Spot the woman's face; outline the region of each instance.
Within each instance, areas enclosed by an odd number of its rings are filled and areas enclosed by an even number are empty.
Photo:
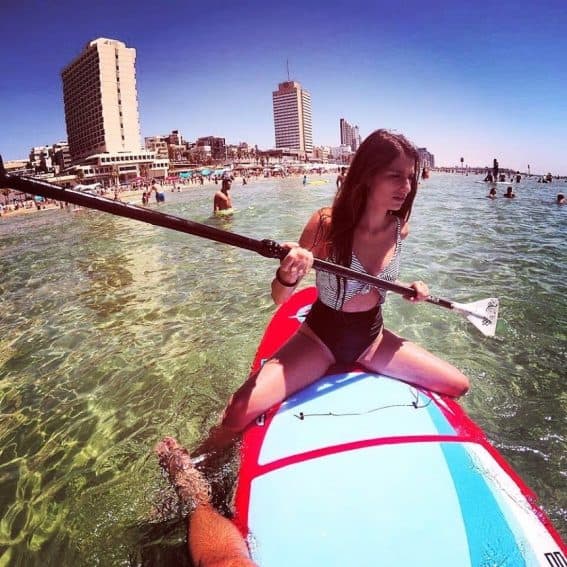
[[[371,184],[369,198],[370,202],[370,206],[378,206],[387,210],[399,210],[402,206],[411,189],[411,185],[415,175],[415,161],[404,154],[402,154],[393,161],[386,169],[375,176]]]

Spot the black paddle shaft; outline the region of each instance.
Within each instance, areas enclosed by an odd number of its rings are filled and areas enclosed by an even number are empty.
[[[255,252],[268,258],[283,259],[290,250],[271,239],[259,240],[219,229],[172,215],[95,195],[62,188],[44,181],[6,174],[0,157],[0,182],[16,190],[101,211],[182,232]],[[343,277],[355,280],[408,297],[413,297],[417,294],[413,288],[384,280],[371,275],[329,262],[315,258],[313,266],[316,270],[328,272]],[[440,306],[453,309],[452,302],[441,298],[431,297],[426,301]]]

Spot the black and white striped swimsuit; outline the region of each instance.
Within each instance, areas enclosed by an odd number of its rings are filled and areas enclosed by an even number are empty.
[[[383,325],[381,305],[385,302],[386,291],[379,288],[380,300],[376,306],[370,310],[361,312],[347,312],[340,310],[344,304],[358,294],[368,294],[374,286],[356,281],[347,279],[344,286],[344,293],[339,289],[335,275],[319,271],[316,275],[316,283],[318,291],[318,297],[307,317],[306,323],[329,349],[338,363],[349,364],[355,362],[381,332]],[[402,245],[400,219],[396,217],[397,224],[396,233],[396,244],[393,257],[386,267],[376,276],[392,282],[398,279],[400,267],[400,256]],[[354,253],[352,253],[350,268],[367,273],[363,266]]]
[[[370,292],[373,286],[354,280],[347,279],[344,292],[344,302],[337,285],[337,280],[336,276],[327,272],[318,271],[316,275],[316,283],[319,299],[326,305],[334,309],[338,309],[357,294],[366,294]],[[400,266],[400,255],[402,246],[401,231],[401,220],[396,216],[397,225],[396,232],[396,245],[393,257],[387,266],[379,273],[374,275],[382,279],[393,282],[397,280],[399,276]],[[351,258],[351,268],[362,272],[367,273],[364,267],[353,252]],[[380,303],[384,303],[387,291],[377,288],[381,296]]]

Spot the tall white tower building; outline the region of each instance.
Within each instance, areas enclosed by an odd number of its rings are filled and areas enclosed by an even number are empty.
[[[124,152],[139,152],[141,145],[135,67],[136,50],[117,40],[99,38],[88,43],[82,53],[62,71],[65,117],[68,137],[69,149],[74,162],[94,154]]]
[[[289,81],[278,84],[278,91],[273,91],[273,106],[276,148],[288,148],[311,154],[313,150],[312,129],[311,98],[310,93],[302,88],[301,84],[295,81]]]

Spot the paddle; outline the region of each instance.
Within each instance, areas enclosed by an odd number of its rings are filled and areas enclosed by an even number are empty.
[[[289,250],[272,240],[258,240],[157,211],[95,195],[62,188],[46,182],[24,177],[6,174],[2,161],[0,156],[0,183],[20,191],[97,210],[163,227],[252,251],[269,258],[282,259]],[[467,304],[458,303],[438,297],[430,296],[425,300],[432,304],[449,309],[461,314],[486,336],[494,336],[497,322],[499,302],[497,298],[490,298]],[[342,266],[316,258],[313,265],[315,269],[358,281],[408,297],[413,297],[417,294],[413,288],[391,282]]]

